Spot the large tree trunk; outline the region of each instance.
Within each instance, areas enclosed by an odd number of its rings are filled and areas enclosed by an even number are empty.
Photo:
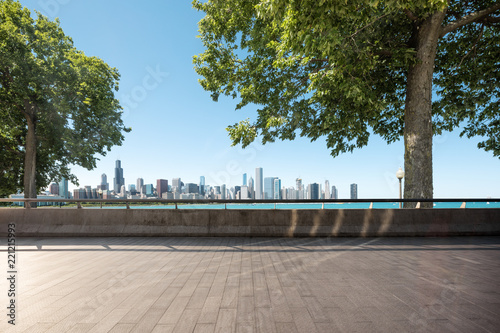
[[[441,12],[432,15],[423,21],[416,23],[413,41],[416,51],[417,63],[409,68],[407,84],[405,107],[405,127],[404,131],[405,153],[405,182],[404,197],[408,199],[433,199],[432,144],[433,137],[432,114],[432,80],[437,46],[441,25],[445,14]],[[406,203],[405,208],[415,207],[416,203]],[[432,207],[432,203],[422,203],[422,207]]]
[[[37,149],[36,130],[36,117],[34,107],[32,104],[25,100],[25,118],[27,119],[28,129],[26,140],[25,154],[24,167],[24,198],[37,198],[36,175],[36,160],[37,154],[36,147]],[[32,203],[31,205],[25,204],[25,207],[36,207],[36,203]]]

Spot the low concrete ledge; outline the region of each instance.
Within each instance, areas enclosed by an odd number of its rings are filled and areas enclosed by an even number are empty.
[[[72,209],[48,208],[28,209],[0,208],[0,236],[6,237],[9,223],[15,223],[17,237],[41,237],[152,236],[235,236],[256,237],[260,236],[273,237],[333,237],[340,236],[363,237],[394,236],[446,236],[469,235],[500,235],[500,209],[370,209],[308,210],[219,210],[184,209],[174,210],[152,209]]]

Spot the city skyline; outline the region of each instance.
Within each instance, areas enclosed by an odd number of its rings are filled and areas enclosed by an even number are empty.
[[[232,146],[226,130],[227,126],[246,118],[256,119],[258,105],[249,105],[235,112],[238,101],[221,95],[216,104],[197,82],[199,78],[193,70],[192,57],[203,52],[203,45],[197,37],[198,23],[204,14],[191,9],[191,2],[174,1],[150,3],[155,9],[140,3],[90,0],[85,2],[22,0],[22,4],[32,10],[37,10],[51,19],[58,17],[63,31],[74,40],[75,46],[90,56],[98,56],[121,73],[120,91],[116,94],[124,109],[123,118],[125,125],[133,128],[126,135],[122,146],[116,146],[98,161],[95,169],[91,171],[73,165],[72,170],[79,180],[81,186],[98,183],[99,175],[106,173],[111,187],[115,162],[118,158],[126,168],[124,176],[127,186],[142,176],[149,183],[155,184],[156,179],[172,179],[173,175],[197,184],[200,175],[205,175],[207,183],[224,183],[233,186],[241,183],[243,173],[254,178],[254,168],[261,165],[266,171],[264,176],[279,176],[283,184],[294,184],[296,178],[302,178],[305,185],[316,182],[323,185],[328,180],[339,189],[339,197],[348,198],[349,185],[354,182],[360,185],[362,198],[393,198],[399,195],[398,182],[395,174],[399,167],[404,167],[404,142],[398,141],[389,145],[378,136],[372,134],[368,146],[333,158],[323,138],[311,143],[307,138],[297,138],[293,141],[276,142],[263,146],[257,142],[244,149]],[[500,197],[500,160],[491,153],[476,148],[481,138],[460,138],[458,130],[434,137],[433,149],[434,167],[434,198],[469,197],[473,198]],[[78,187],[69,183],[70,191]]]
[[[221,194],[220,199],[226,199],[225,195],[233,190],[232,195],[248,190],[250,194],[240,194],[240,199],[249,199],[253,198],[257,200],[261,199],[268,200],[274,199],[278,200],[287,199],[318,199],[322,198],[331,199],[339,199],[337,186],[333,185],[330,189],[330,183],[327,179],[324,186],[315,182],[307,185],[307,187],[303,186],[301,177],[295,179],[295,187],[291,185],[286,186],[278,176],[264,177],[264,169],[260,167],[255,168],[255,178],[259,180],[262,184],[259,189],[254,186],[254,181],[252,177],[247,178],[247,172],[241,175],[242,182],[236,185],[218,184],[206,184],[204,175],[199,177],[199,183],[182,182],[182,177],[173,177],[170,187],[167,179],[156,179],[150,183],[145,181],[142,177],[137,178],[135,183],[124,183],[124,168],[122,168],[121,160],[116,160],[114,172],[115,174],[113,189],[110,189],[107,180],[107,174],[103,173],[99,184],[95,186],[86,184],[68,191],[78,198],[95,198],[98,193],[102,196],[103,190],[106,198],[110,198],[111,192],[123,197],[136,192],[152,197],[155,192],[157,197],[161,197],[163,193],[198,193],[202,196],[205,195],[205,188],[215,189],[215,194]],[[54,185],[58,184],[64,188],[68,188],[67,183],[67,179],[59,182],[54,182],[50,184],[47,190],[54,194],[59,194],[59,188],[54,189]],[[345,197],[351,199],[357,199],[357,184],[354,184],[350,184],[350,197]],[[352,191],[353,185],[356,187],[355,197]],[[297,193],[289,192],[296,191]]]

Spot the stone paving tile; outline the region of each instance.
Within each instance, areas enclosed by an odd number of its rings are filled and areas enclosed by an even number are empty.
[[[307,332],[496,332],[500,326],[500,237],[406,238],[116,238],[18,238],[17,255],[18,260],[16,326],[8,325],[6,315],[0,322],[0,332],[114,332]],[[8,304],[6,279],[0,279],[0,307]],[[0,239],[0,252],[6,253],[6,240]]]

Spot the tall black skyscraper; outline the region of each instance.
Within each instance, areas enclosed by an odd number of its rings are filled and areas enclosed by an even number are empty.
[[[125,181],[123,175],[123,170],[121,167],[121,162],[120,160],[116,160],[115,170],[114,185],[114,189],[115,193],[119,193],[121,190],[121,186],[125,185]]]

